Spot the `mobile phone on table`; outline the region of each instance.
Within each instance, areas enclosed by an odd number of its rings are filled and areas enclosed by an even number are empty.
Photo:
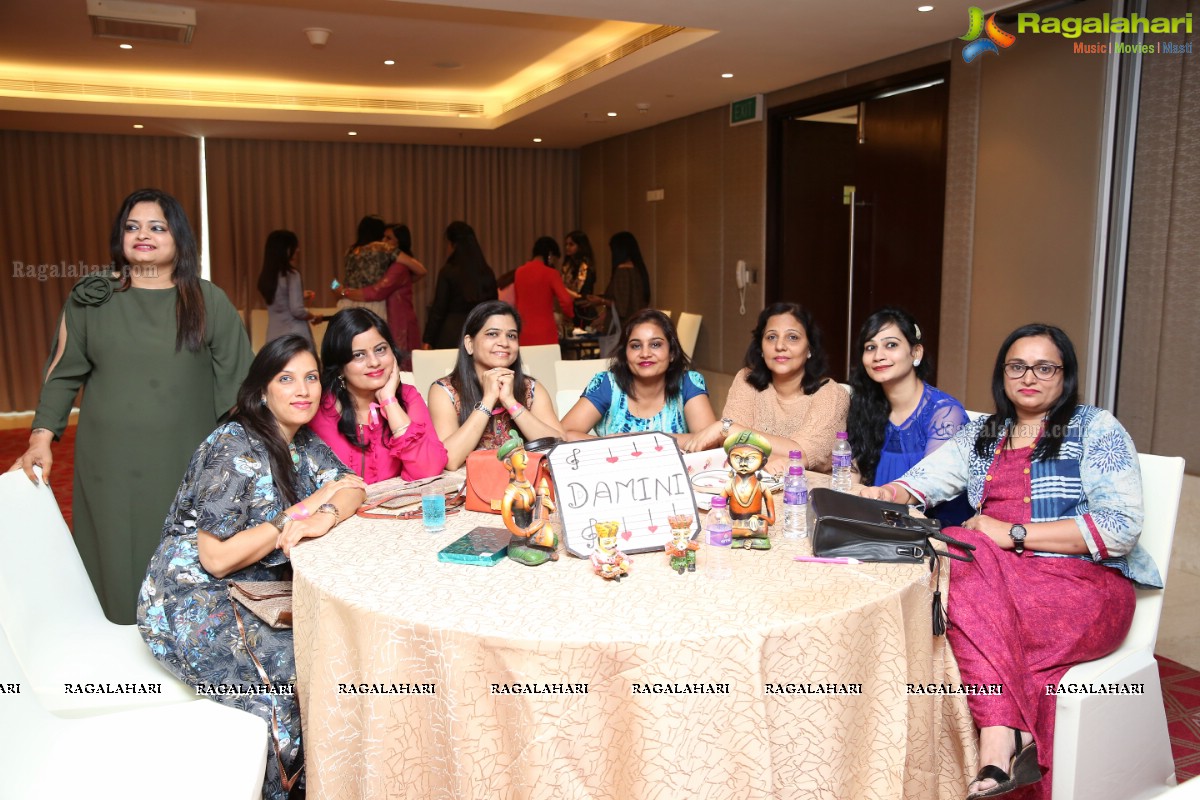
[[[487,566],[493,566],[504,558],[512,535],[507,529],[481,526],[474,529],[440,550],[437,555],[439,561]]]

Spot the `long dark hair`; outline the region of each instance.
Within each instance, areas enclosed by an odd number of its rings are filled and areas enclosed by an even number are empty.
[[[1004,341],[998,351],[992,375],[992,394],[997,412],[987,418],[975,443],[976,454],[982,458],[990,458],[1002,436],[1006,433],[1008,423],[1017,419],[1015,406],[1006,394],[1004,368],[1008,351],[1018,339],[1040,336],[1048,337],[1061,353],[1063,384],[1062,393],[1049,412],[1043,432],[1032,454],[1032,460],[1043,460],[1057,457],[1064,437],[1078,402],[1078,361],[1073,344],[1065,332],[1056,326],[1040,323],[1032,323],[1016,329]]]
[[[238,390],[236,405],[229,420],[239,423],[250,434],[261,440],[267,448],[271,464],[272,477],[284,508],[294,505],[300,498],[295,469],[287,442],[283,438],[278,421],[264,402],[265,394],[270,383],[299,352],[308,352],[317,358],[314,346],[308,339],[295,334],[288,334],[272,340],[261,348],[250,365],[249,372]]]
[[[641,281],[646,303],[650,302],[651,292],[649,275],[638,243],[634,235],[628,231],[620,231],[612,236],[609,242],[612,260],[612,267],[614,271],[623,263],[631,261]]]
[[[871,378],[864,366],[862,356],[866,343],[888,324],[895,324],[911,348],[922,344],[918,322],[906,311],[896,307],[886,307],[873,313],[861,326],[853,354],[858,356],[850,376],[850,383],[853,389],[847,423],[848,436],[864,485],[873,485],[884,441],[891,408],[882,386]],[[914,368],[917,378],[926,382],[930,369],[930,353],[926,351],[922,353],[921,363]]]
[[[595,256],[589,238],[582,230],[573,230],[565,235],[564,242],[568,239],[575,243],[577,252],[572,256],[565,258],[570,268],[569,273],[573,280],[577,275],[581,265],[586,264],[594,270]]]
[[[552,237],[546,236],[541,236],[535,243],[532,249],[532,257],[541,259],[544,265],[548,267],[552,266],[549,262],[550,257],[557,257],[561,256],[561,251],[557,243]]]
[[[628,362],[626,348],[634,328],[641,324],[650,323],[660,328],[669,345],[669,361],[665,377],[665,394],[669,400],[681,395],[683,377],[690,368],[690,360],[682,348],[673,325],[668,316],[657,310],[648,308],[637,312],[624,322],[620,337],[612,356],[610,370],[619,388],[627,395],[636,397],[634,391],[634,377]]]
[[[268,306],[274,301],[280,276],[284,275],[293,270],[291,262],[299,246],[298,237],[293,231],[280,229],[273,231],[268,235],[265,245],[262,268],[258,280],[257,287]]]
[[[352,359],[354,338],[367,331],[375,329],[390,346],[399,370],[400,354],[386,322],[368,308],[352,307],[337,312],[329,321],[321,347],[322,381],[325,393],[331,395],[342,407],[337,426],[339,432],[351,443],[360,447],[366,443],[359,439],[357,421],[352,397],[343,377],[344,366]],[[407,411],[402,395],[400,383],[397,388],[396,401]]]
[[[201,286],[199,257],[195,236],[183,208],[174,197],[161,190],[146,188],[134,191],[125,198],[114,222],[110,237],[110,250],[115,268],[120,274],[120,284],[117,291],[126,291],[131,285],[130,266],[126,260],[124,250],[124,237],[125,227],[133,207],[140,202],[156,202],[162,210],[176,249],[173,278],[177,290],[176,311],[176,353],[185,347],[192,352],[199,352],[204,343],[206,324],[206,311]]]
[[[744,361],[744,366],[748,368],[747,381],[758,391],[764,391],[772,383],[772,374],[767,366],[762,349],[762,336],[771,317],[783,314],[789,314],[801,323],[809,344],[810,354],[806,362],[802,379],[802,388],[805,395],[812,395],[828,381],[825,377],[827,362],[822,343],[822,335],[811,314],[797,303],[778,302],[765,307],[759,315]]]
[[[514,373],[513,393],[518,402],[523,403],[533,377],[524,373],[519,351],[519,335],[522,328],[521,316],[511,305],[498,299],[481,303],[474,307],[465,320],[455,365],[449,377],[449,382],[460,399],[459,418],[460,424],[466,420],[482,397],[482,388],[476,371],[473,355],[466,351],[465,338],[476,336],[490,317],[500,315],[513,317],[518,334],[518,353],[511,367]]]
[[[444,265],[448,277],[458,284],[466,300],[478,304],[481,300],[494,298],[494,291],[489,293],[489,287],[493,289],[496,285],[495,273],[487,262],[472,227],[463,221],[453,221],[447,228],[445,234],[447,240],[453,248]]]
[[[385,231],[391,230],[397,241],[399,251],[413,258],[412,245],[412,235],[408,225],[397,223],[390,223],[385,226]]]
[[[351,253],[354,249],[382,240],[386,225],[383,219],[377,215],[367,215],[362,218],[358,224],[355,241],[346,251]]]

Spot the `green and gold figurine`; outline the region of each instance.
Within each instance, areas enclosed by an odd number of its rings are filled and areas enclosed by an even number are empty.
[[[769,440],[750,429],[728,436],[723,446],[728,456],[732,478],[720,494],[728,498],[730,516],[733,520],[734,547],[764,550],[771,548],[768,532],[769,525],[775,523],[774,505],[770,492],[763,487],[758,477],[758,472],[766,462],[772,450]]]
[[[523,440],[515,430],[509,430],[509,439],[498,448],[497,457],[508,468],[510,480],[504,491],[500,511],[505,526],[513,535],[507,552],[510,559],[529,566],[536,566],[558,559],[557,547],[559,542],[557,533],[550,523],[550,515],[555,510],[544,477],[537,492],[525,475],[528,459]]]

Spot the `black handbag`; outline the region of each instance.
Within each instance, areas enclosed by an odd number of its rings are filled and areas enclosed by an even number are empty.
[[[918,564],[928,559],[934,591],[933,600],[933,629],[935,635],[943,635],[946,623],[938,584],[940,559],[944,557],[969,562],[974,561],[974,546],[943,533],[938,520],[912,517],[906,505],[870,499],[825,488],[817,488],[810,491],[807,515],[814,556],[853,558],[861,561]],[[947,544],[946,550],[933,547],[934,540]],[[961,550],[962,554],[951,552],[950,546]]]

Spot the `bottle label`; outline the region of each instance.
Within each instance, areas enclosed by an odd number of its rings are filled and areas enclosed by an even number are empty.
[[[728,547],[732,545],[732,527],[716,527],[708,529],[708,542],[710,546]]]
[[[784,505],[806,505],[808,501],[808,493],[806,488],[799,488],[801,489],[785,490],[784,495]]]
[[[852,463],[852,454],[848,453],[839,454],[835,452],[832,456],[832,465],[833,469],[844,468],[850,468]]]

